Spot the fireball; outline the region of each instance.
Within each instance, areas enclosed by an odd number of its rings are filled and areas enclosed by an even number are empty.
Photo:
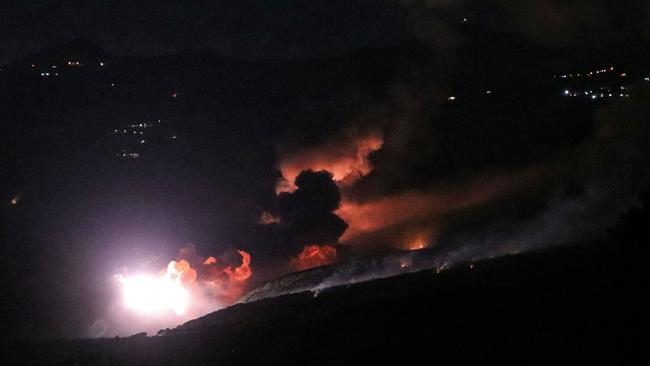
[[[241,264],[237,265],[229,264],[222,258],[208,257],[204,259],[197,257],[193,259],[182,259],[170,261],[166,269],[158,275],[141,274],[132,276],[125,274],[116,274],[115,278],[121,286],[124,306],[128,309],[143,315],[151,315],[155,317],[174,314],[178,316],[186,316],[194,314],[198,308],[210,304],[221,306],[232,303],[240,297],[244,289],[246,281],[251,277],[252,273],[250,266],[251,255],[244,251],[238,249],[237,253],[241,256]],[[194,250],[191,248],[183,254],[191,257],[195,255]]]
[[[119,276],[118,280],[122,283],[123,287],[124,302],[127,307],[140,313],[147,314],[161,314],[171,310],[178,315],[182,315],[187,308],[189,300],[189,292],[182,285],[179,281],[175,281],[168,277],[163,277],[157,278],[152,276],[141,275],[130,277]]]

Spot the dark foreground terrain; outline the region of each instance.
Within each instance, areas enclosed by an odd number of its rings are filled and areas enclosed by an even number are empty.
[[[367,364],[376,359],[380,364],[432,363],[451,360],[455,365],[471,358],[481,365],[498,358],[518,364],[537,363],[544,359],[554,360],[553,364],[563,364],[571,360],[581,364],[587,360],[607,361],[611,364],[635,364],[641,344],[640,330],[646,324],[647,314],[642,301],[642,283],[629,262],[608,246],[590,245],[506,257],[440,272],[426,271],[325,290],[317,294],[307,292],[238,305],[213,313],[158,336],[137,335],[129,338],[8,343],[7,364],[82,365],[232,365],[267,364]]]

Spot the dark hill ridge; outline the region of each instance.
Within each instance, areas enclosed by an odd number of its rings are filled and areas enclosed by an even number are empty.
[[[99,62],[111,60],[111,55],[103,48],[85,39],[76,39],[69,42],[51,47],[22,59],[13,62],[6,66],[7,71],[25,69],[29,69],[33,65],[37,67],[49,67],[52,65],[64,66],[68,61],[73,62],[78,61],[83,64],[93,64],[93,66],[99,66]]]
[[[462,361],[471,355],[483,364],[493,357],[505,357],[527,364],[542,357],[567,360],[597,357],[604,361],[611,356],[624,363],[634,349],[632,320],[638,320],[640,306],[631,295],[632,285],[616,252],[605,246],[594,245],[590,247],[566,248],[500,258],[477,264],[470,268],[465,266],[439,273],[425,271],[325,290],[316,296],[309,291],[230,307],[190,322],[156,337],[137,336],[126,338],[12,344],[9,360],[23,364],[87,364],[192,365],[215,364],[226,365],[271,364],[358,364],[377,359],[383,364],[429,363],[449,357]]]

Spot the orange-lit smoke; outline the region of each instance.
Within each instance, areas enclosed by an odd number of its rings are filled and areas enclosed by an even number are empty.
[[[340,239],[342,243],[346,244],[362,241],[365,237],[387,230],[404,228],[403,236],[393,243],[393,247],[398,247],[412,250],[431,246],[431,238],[420,233],[423,227],[429,228],[429,232],[435,231],[440,221],[446,217],[464,209],[492,202],[523,190],[530,187],[530,183],[537,180],[541,175],[539,171],[531,169],[505,174],[496,174],[473,178],[462,184],[448,185],[435,188],[428,191],[411,191],[392,195],[361,203],[351,201],[344,197],[339,208],[335,213],[343,219],[349,226]]]
[[[336,248],[328,245],[322,245],[322,246],[314,244],[305,246],[303,250],[294,258],[291,259],[291,265],[298,270],[303,270],[333,263],[335,261],[337,252]]]
[[[198,270],[199,275],[199,279],[207,288],[212,295],[222,303],[229,304],[237,300],[243,293],[245,289],[245,283],[252,276],[252,271],[250,266],[251,258],[250,254],[242,250],[236,250],[241,258],[241,264],[237,265],[228,264],[224,259],[219,259],[211,256],[202,261]]]
[[[315,147],[310,147],[281,156],[281,160],[279,166],[282,176],[276,187],[276,193],[287,192],[293,192],[296,188],[294,182],[297,176],[304,170],[312,170],[316,171],[325,170],[331,173],[335,182],[340,186],[349,186],[372,171],[373,167],[368,158],[371,153],[380,150],[384,143],[382,134],[378,130],[360,135],[348,136],[338,140],[325,143]]]

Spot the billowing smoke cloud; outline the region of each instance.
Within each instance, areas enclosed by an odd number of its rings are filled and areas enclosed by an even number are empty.
[[[425,191],[407,191],[360,203],[345,200],[337,212],[350,226],[341,239],[345,243],[371,243],[383,237],[384,242],[393,241],[393,247],[411,248],[413,242],[421,242],[425,247],[436,244],[431,236],[448,217],[460,211],[478,207],[529,189],[532,182],[538,184],[542,183],[541,172],[531,169],[523,169],[519,171],[499,174],[483,174],[463,182],[448,183]],[[424,237],[413,233],[429,231]],[[399,237],[394,237],[393,233],[397,233]],[[401,242],[400,237],[406,240]]]
[[[593,33],[601,34],[603,42],[621,48],[623,30],[646,25],[646,21],[628,25],[620,24],[621,13],[604,1],[578,1],[567,5],[560,1],[497,1],[491,7],[475,6],[469,1],[400,1],[396,2],[412,11],[411,31],[419,43],[395,50],[401,55],[406,54],[392,76],[369,86],[355,80],[319,100],[312,100],[298,114],[292,137],[278,145],[278,168],[282,177],[275,188],[281,202],[301,189],[296,179],[302,171],[328,171],[335,184],[307,190],[310,196],[327,200],[336,186],[341,203],[327,207],[327,215],[304,217],[280,208],[277,214],[264,214],[260,222],[275,228],[288,228],[291,233],[278,242],[289,243],[292,269],[315,267],[298,265],[302,259],[322,256],[322,247],[336,248],[336,260],[389,250],[435,248],[437,255],[450,255],[452,262],[535,249],[544,246],[603,237],[604,229],[650,180],[642,167],[647,166],[645,126],[634,119],[649,113],[642,108],[643,85],[633,86],[635,98],[607,106],[558,103],[557,86],[552,84],[552,74],[559,68],[591,61],[577,56],[575,50],[596,56]],[[552,66],[543,61],[547,52],[563,51],[567,59],[555,58]],[[332,229],[341,218],[347,226],[344,231]],[[606,60],[612,53],[596,55]],[[316,235],[320,229],[329,235]],[[615,30],[604,35],[603,29]]]
[[[344,134],[335,141],[330,140],[317,146],[306,147],[290,153],[285,153],[281,158],[279,166],[282,176],[276,187],[276,193],[293,192],[297,188],[294,182],[301,172],[307,170],[320,171],[324,170],[330,172],[334,181],[339,185],[345,187],[353,184],[372,170],[372,165],[368,156],[382,147],[383,143],[382,134],[378,131],[369,131],[362,133],[358,131],[351,131]]]
[[[223,304],[230,304],[240,296],[245,289],[246,281],[252,276],[252,271],[250,266],[251,260],[251,255],[243,250],[237,250],[231,249],[227,250],[219,257],[210,256],[206,258],[199,256],[193,246],[188,246],[180,250],[179,257],[181,261],[177,263],[184,263],[188,271],[192,271],[188,278],[193,278],[208,291],[210,297]]]
[[[437,121],[426,121],[440,111],[426,112],[415,92],[400,94],[400,100],[384,103],[395,106],[395,122],[382,127],[383,144],[369,157],[370,169],[350,184],[338,184],[342,195],[340,207],[334,212],[349,226],[339,239],[339,256],[365,254],[391,249],[415,249],[445,246],[456,251],[468,245],[472,252],[483,250],[489,253],[520,251],[538,248],[542,246],[602,238],[606,228],[650,181],[643,167],[647,166],[647,130],[639,118],[648,113],[640,99],[645,90],[643,85],[635,85],[637,96],[623,102],[599,108],[597,114],[583,126],[586,136],[579,136],[558,145],[542,138],[532,138],[522,152],[547,149],[540,157],[515,154],[523,150],[514,143],[507,144],[498,137],[464,141],[456,146],[444,146],[448,128],[445,123],[456,122],[455,118]],[[566,124],[576,122],[572,117],[575,111],[555,110],[566,115],[540,114],[504,115],[504,119],[512,119],[547,134],[566,137]],[[355,140],[340,140],[335,133],[323,146],[337,146],[329,150],[319,147],[316,159],[303,159],[304,162],[328,161],[328,151],[335,157],[338,151],[355,150]],[[422,150],[422,133],[431,135],[430,150]],[[504,124],[504,136],[517,136],[521,132]],[[472,138],[473,130],[466,125],[454,133],[466,133]],[[476,151],[499,156],[486,161]],[[550,124],[548,117],[563,121],[563,126]],[[422,169],[436,170],[440,161],[440,174],[432,174]],[[474,115],[464,115],[468,119],[479,122]],[[452,164],[445,163],[445,158],[457,159]],[[289,153],[280,159],[294,159]],[[478,122],[473,129],[484,128]],[[300,166],[306,169],[312,168],[307,164]]]
[[[279,212],[282,222],[286,227],[289,245],[296,253],[306,245],[319,244],[336,244],[338,239],[347,228],[346,223],[333,213],[339,206],[341,198],[338,188],[334,182],[332,174],[325,171],[316,172],[310,170],[300,173],[295,180],[296,190],[292,193],[281,193],[278,197]]]

